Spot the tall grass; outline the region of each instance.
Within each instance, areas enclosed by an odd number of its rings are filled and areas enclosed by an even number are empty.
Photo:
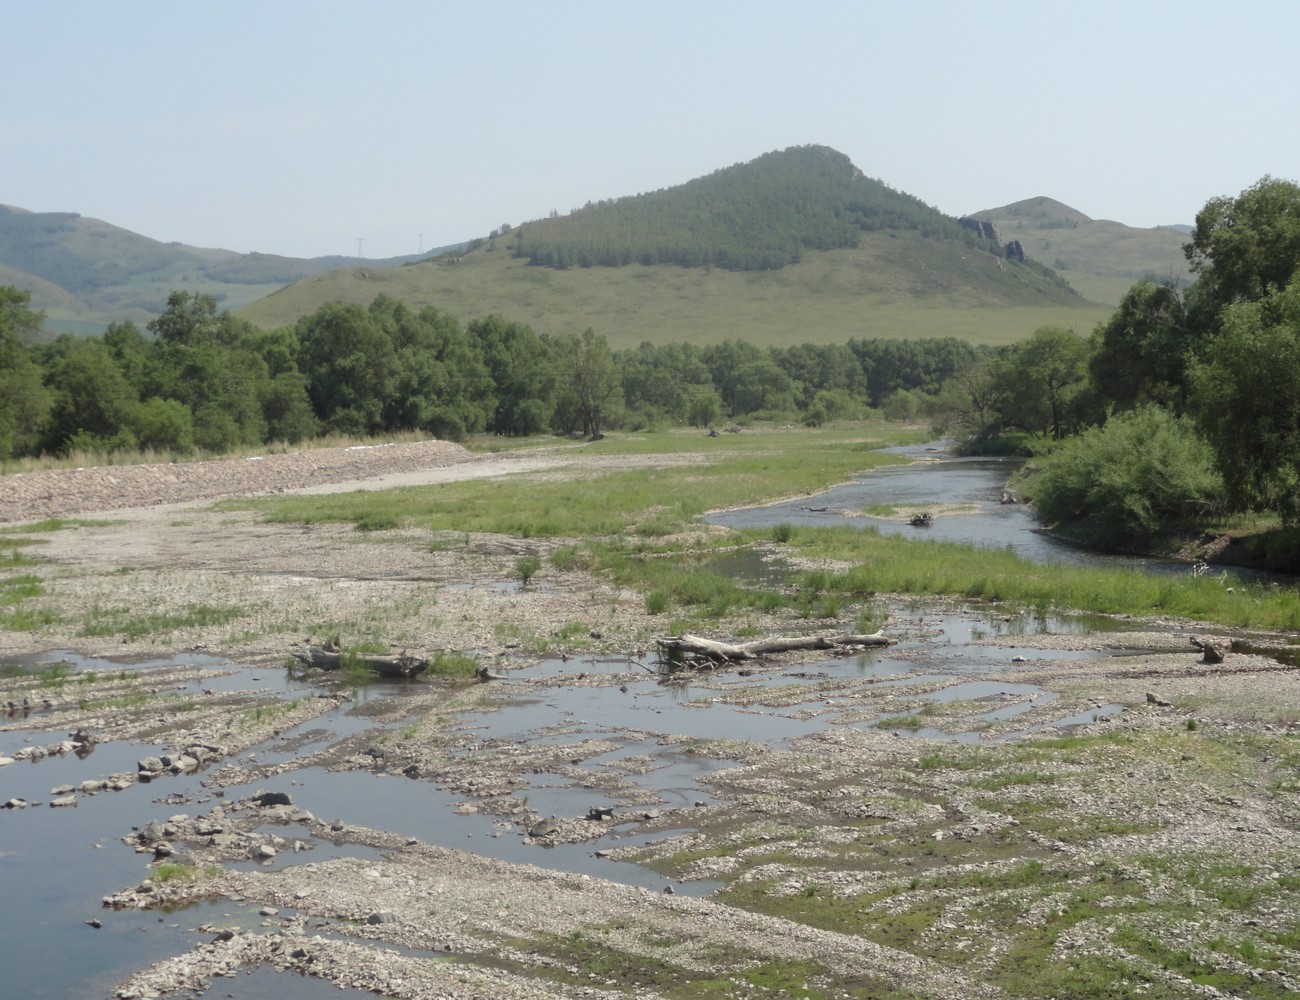
[[[883,593],[906,593],[1005,602],[1036,608],[1112,614],[1173,615],[1234,626],[1285,629],[1300,628],[1300,591],[1263,585],[1240,585],[1230,588],[1217,579],[1187,575],[1159,575],[1119,568],[1072,567],[1031,562],[1005,550],[926,540],[882,536],[873,530],[844,527],[802,531],[797,544],[803,555],[846,561],[855,565],[835,575],[826,589],[852,599]],[[761,540],[762,532],[746,533],[753,541]]]

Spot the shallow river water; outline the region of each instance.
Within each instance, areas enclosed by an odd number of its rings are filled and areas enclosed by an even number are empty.
[[[434,783],[309,767],[287,772],[271,786],[292,792],[294,803],[314,813],[500,859],[583,873],[658,890],[668,881],[649,869],[599,856],[598,852],[640,842],[636,823],[619,818],[620,804],[582,779],[630,756],[652,758],[655,766],[630,778],[670,809],[712,803],[709,778],[733,763],[684,750],[680,739],[760,741],[777,746],[832,726],[888,727],[888,719],[848,717],[824,697],[794,704],[731,697],[761,685],[776,692],[817,679],[869,685],[877,691],[925,682],[930,700],[971,702],[970,716],[943,729],[899,728],[897,734],[972,743],[1017,737],[1016,717],[1057,697],[1033,684],[991,683],[983,675],[1007,670],[1013,653],[1024,660],[1100,655],[982,646],[972,641],[991,632],[1084,631],[1091,623],[1068,619],[1021,617],[1008,622],[965,609],[924,614],[925,636],[852,656],[745,676],[727,671],[672,685],[622,659],[548,660],[509,674],[497,711],[468,714],[461,720],[471,743],[614,743],[618,749],[580,756],[578,775],[528,774],[528,806],[543,816],[580,817],[593,807],[615,808],[615,818],[600,841],[543,848],[493,817],[463,810],[464,798]],[[50,808],[51,789],[134,769],[137,760],[167,748],[110,741],[83,757],[70,754],[0,767],[0,803],[17,797],[44,805],[0,812],[0,917],[4,924],[4,996],[103,999],[130,973],[200,942],[197,926],[226,920],[256,925],[253,911],[225,901],[171,914],[103,911],[101,898],[148,877],[147,860],[120,842],[136,826],[205,807],[192,804],[210,793],[202,773],[78,797],[73,808]],[[855,516],[852,523],[1002,547],[1035,559],[1076,562],[1097,559],[1038,534],[1025,507],[999,503],[1009,464],[994,461],[950,459],[920,448],[902,453],[936,460],[880,470],[817,498],[710,518],[729,525],[820,524],[873,504],[963,504],[974,512],[937,519],[929,529]],[[266,743],[251,753],[258,763],[282,762],[377,726],[353,703]],[[341,991],[312,979],[264,970],[214,985],[206,996],[294,1000],[339,995]],[[195,686],[298,696],[312,687],[277,671],[191,656],[171,661],[225,672]],[[67,735],[17,727],[14,719],[0,726],[0,758],[31,744],[47,745]],[[275,866],[375,853],[353,845],[316,841],[304,853],[281,852]],[[621,683],[564,686],[541,683],[576,674],[617,676]],[[1058,717],[1050,724],[1064,728],[1121,710],[1104,704],[1081,716]],[[401,697],[402,685],[378,683],[367,689],[365,698]],[[53,653],[79,669],[132,668]],[[673,882],[674,892],[705,894],[716,885]],[[253,787],[227,789],[227,802],[252,793]]]

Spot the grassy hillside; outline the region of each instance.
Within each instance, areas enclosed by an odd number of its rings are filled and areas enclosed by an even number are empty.
[[[1181,248],[1188,238],[1187,233],[1169,225],[1144,230],[1105,220],[1095,220],[1052,199],[1041,196],[973,214],[973,218],[993,222],[1002,241],[1020,240],[1027,255],[1054,269],[1086,298],[1114,306],[1133,283],[1142,279],[1172,280],[1186,286],[1192,278]]]
[[[307,260],[264,254],[244,254],[156,241],[121,228],[71,212],[37,213],[0,205],[0,282],[30,291],[34,308],[45,311],[48,326],[59,331],[95,333],[114,320],[130,320],[142,325],[163,311],[170,291],[179,290],[213,295],[223,308],[233,310],[261,298],[292,281],[353,263],[354,258],[330,257]],[[373,263],[395,265],[412,258]]]
[[[685,340],[704,344],[739,338],[758,344],[843,341],[849,338],[954,336],[982,343],[1013,342],[1048,322],[1089,330],[1108,310],[1088,302],[1047,267],[1005,258],[1002,246],[915,199],[864,176],[842,153],[808,145],[777,152],[665,190],[588,205],[563,217],[535,220],[479,243],[463,254],[392,270],[358,266],[303,280],[239,312],[264,328],[288,324],[331,300],[368,304],[380,291],[414,306],[431,305],[466,320],[496,313],[549,333],[579,332],[590,326],[616,346]]]
[[[740,338],[761,345],[807,342],[834,343],[852,338],[950,336],[991,344],[1015,342],[1046,324],[1060,324],[1086,333],[1112,311],[1038,279],[1032,271],[1002,263],[985,252],[972,252],[963,244],[902,231],[865,234],[857,248],[804,253],[802,261],[777,270],[744,272],[662,265],[557,269],[533,266],[516,256],[513,233],[456,259],[421,263],[393,269],[359,267],[338,270],[291,285],[237,312],[265,329],[288,324],[331,300],[366,304],[382,292],[418,308],[429,305],[467,320],[495,313],[548,333],[579,333],[589,325],[616,347],[680,341],[702,344]]]

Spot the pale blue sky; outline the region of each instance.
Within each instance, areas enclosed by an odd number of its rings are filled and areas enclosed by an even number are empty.
[[[597,200],[668,187],[775,149],[815,142],[839,149],[867,174],[955,216],[1045,194],[1090,215],[1140,227],[1189,222],[1211,196],[1235,195],[1267,174],[1300,180],[1300,5],[1291,0],[1075,2],[676,2],[414,2],[410,0],[50,0],[5,5],[0,80],[0,202],[36,211],[76,211],[164,241],[299,256],[355,253],[359,237],[369,258],[416,252]]]

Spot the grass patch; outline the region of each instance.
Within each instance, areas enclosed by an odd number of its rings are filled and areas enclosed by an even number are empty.
[[[200,628],[224,625],[247,614],[245,609],[237,607],[216,607],[200,604],[188,604],[182,612],[139,614],[135,608],[95,608],[90,610],[80,634],[87,637],[121,636],[131,640],[148,636],[162,636],[188,628]]]
[[[538,477],[524,473],[498,481],[469,481],[367,493],[234,500],[224,506],[261,510],[268,519],[279,522],[356,522],[365,517],[380,516],[442,532],[487,532],[522,537],[590,538],[618,534],[635,525],[641,534],[657,538],[684,528],[709,509],[758,503],[774,495],[796,495],[821,489],[875,466],[898,463],[898,458],[850,446],[866,442],[873,448],[925,438],[923,430],[880,425],[844,425],[814,430],[782,429],[730,436],[725,450],[698,433],[662,432],[620,440],[606,439],[583,448],[610,455],[681,456],[678,466],[654,466],[586,476]],[[501,488],[513,481],[520,489]],[[708,461],[692,460],[702,454]]]

